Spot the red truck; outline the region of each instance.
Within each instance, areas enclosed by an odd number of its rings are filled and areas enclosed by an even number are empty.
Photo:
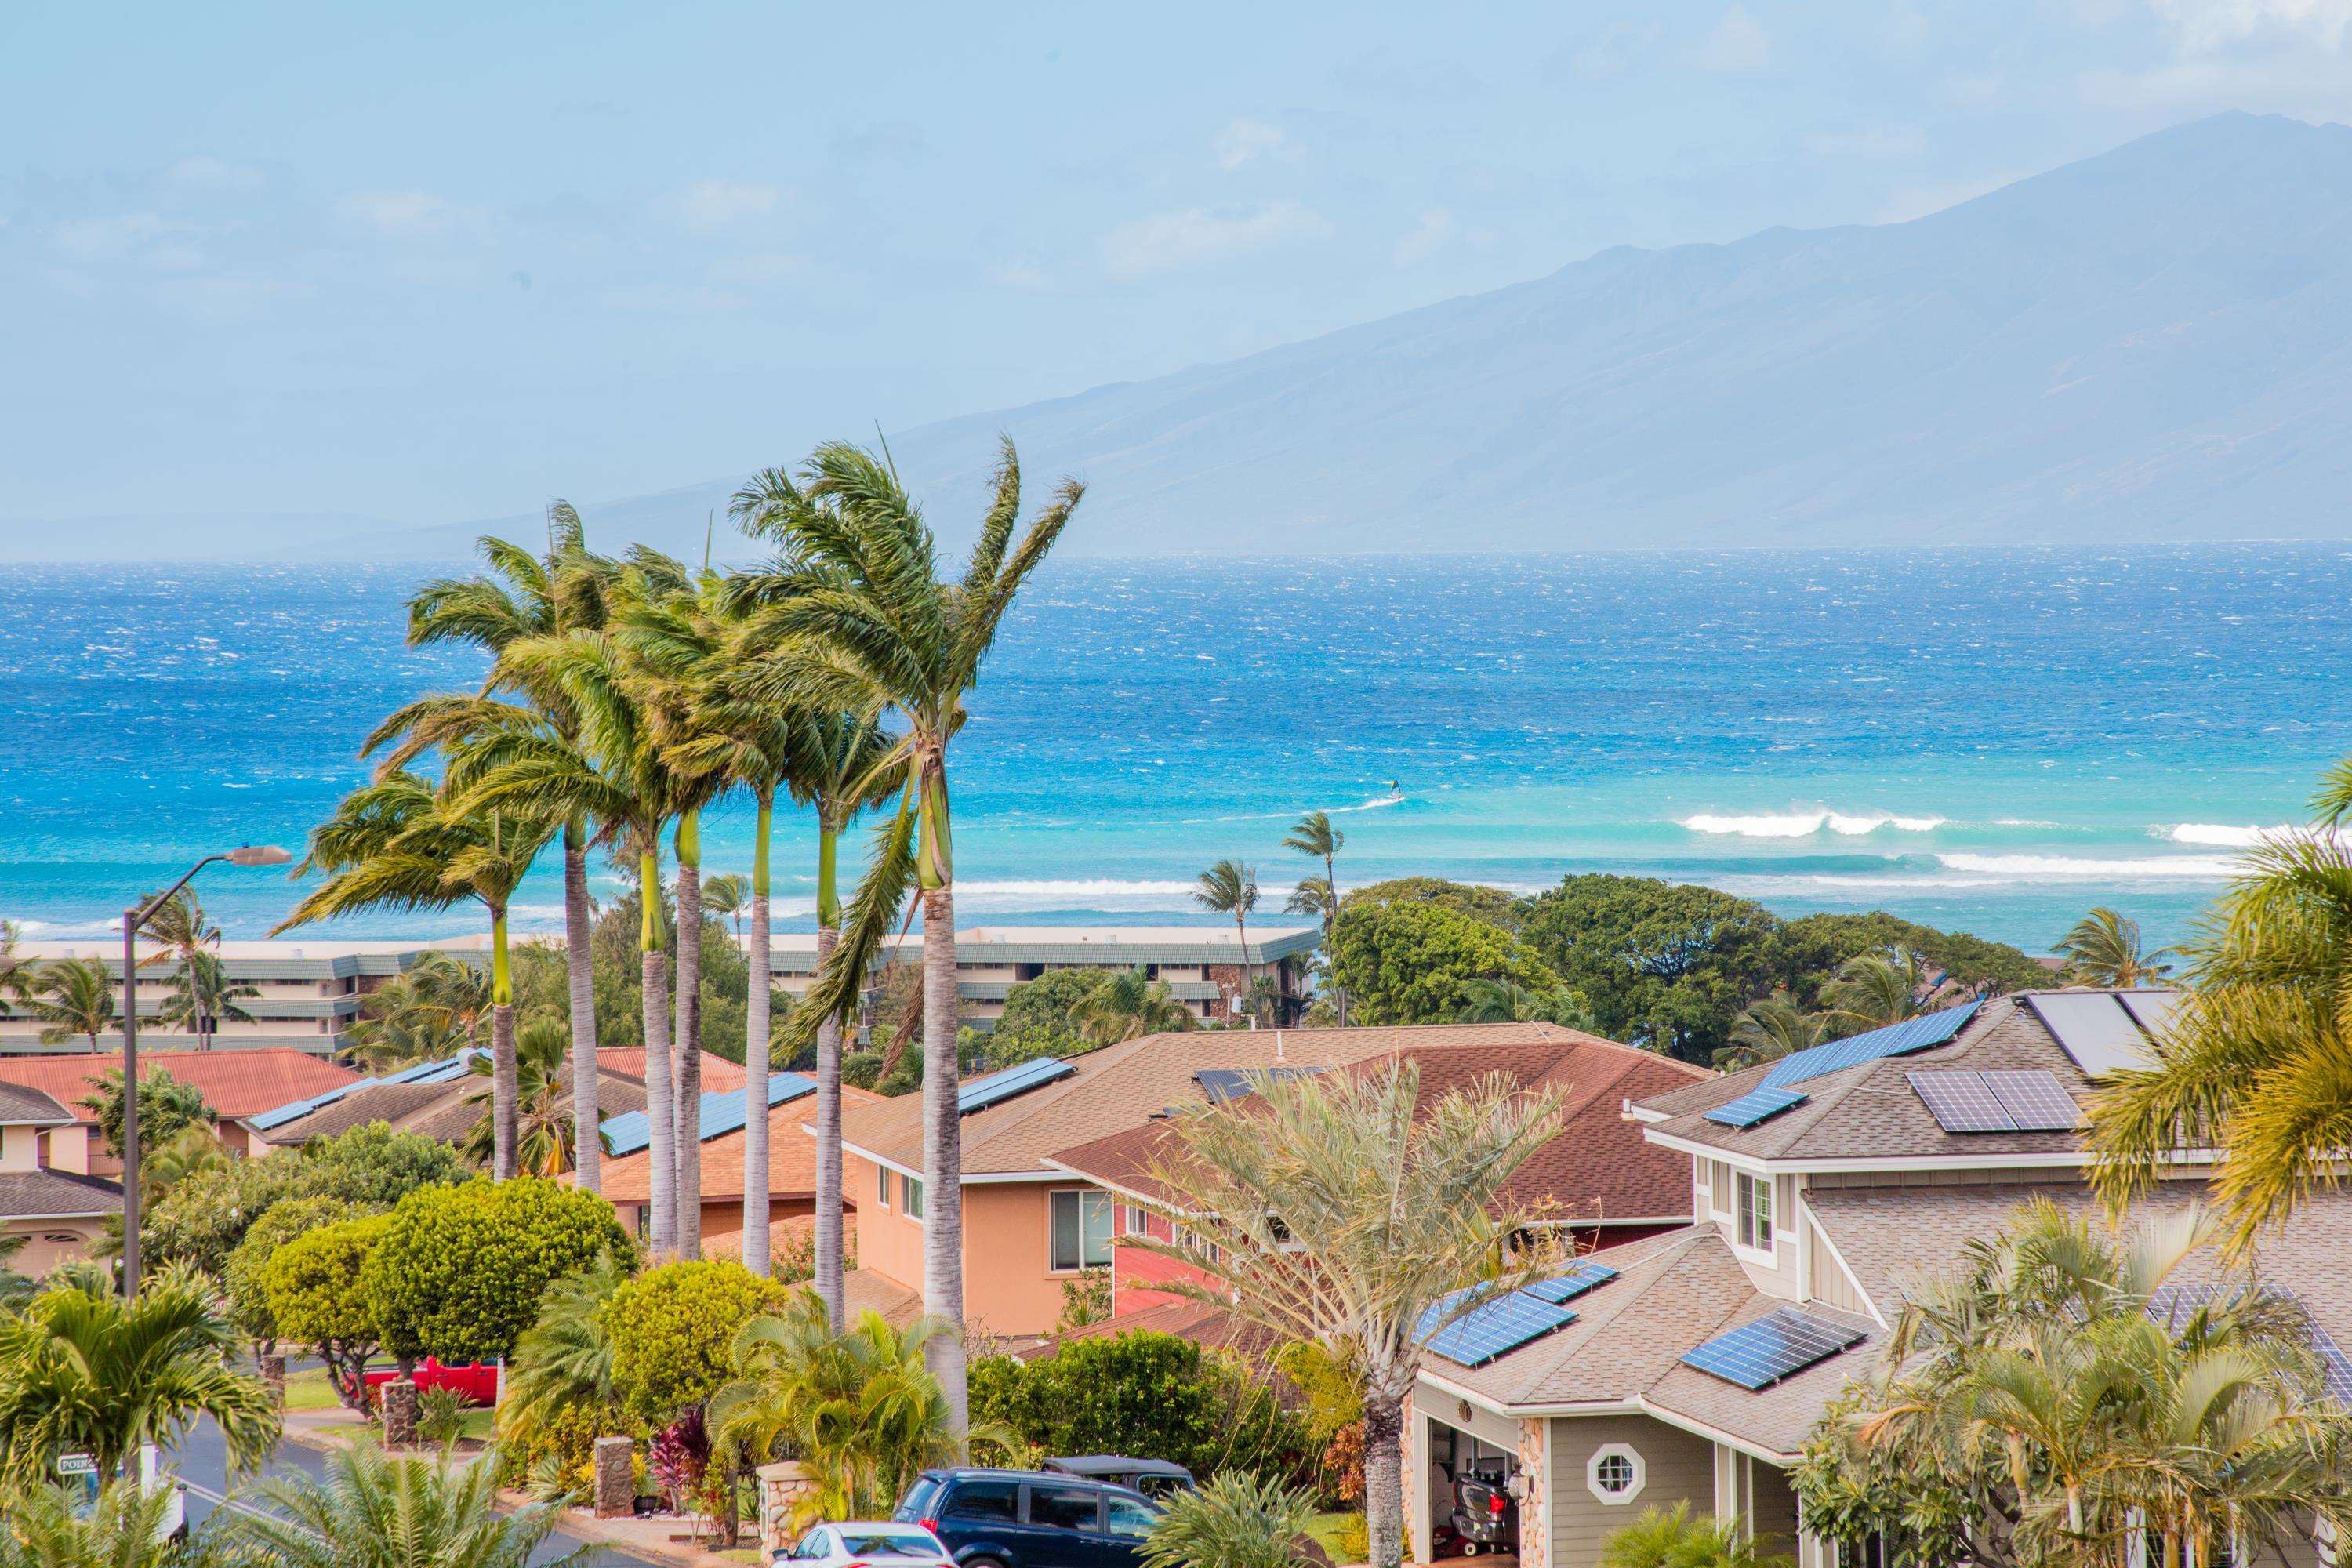
[[[500,1369],[498,1363],[481,1363],[448,1368],[429,1356],[417,1366],[413,1378],[420,1394],[435,1387],[453,1388],[471,1405],[491,1406],[497,1403]],[[371,1368],[362,1373],[370,1405],[378,1404],[380,1387],[400,1376],[397,1367]]]

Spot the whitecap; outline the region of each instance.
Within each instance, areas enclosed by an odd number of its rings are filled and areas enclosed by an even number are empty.
[[[1944,816],[1910,816],[1884,813],[1850,814],[1822,810],[1785,814],[1741,816],[1702,814],[1681,819],[1679,825],[1692,832],[1762,838],[1791,838],[1807,837],[1826,830],[1846,837],[1864,836],[1885,828],[1905,832],[1931,832],[1948,821]]]
[[[2061,856],[1948,853],[1937,856],[1937,861],[1951,870],[2028,881],[2090,879],[2128,880],[2158,879],[2224,879],[2242,873],[2243,867],[2230,857],[2183,856],[2112,858]]]
[[[2289,835],[2296,831],[2292,826],[2259,826],[2184,822],[2158,831],[2160,836],[2177,843],[2232,847],[2253,847],[2269,839]]]

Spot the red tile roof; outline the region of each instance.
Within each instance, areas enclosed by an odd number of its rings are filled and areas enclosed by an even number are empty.
[[[319,1057],[288,1047],[199,1050],[163,1050],[142,1053],[140,1072],[143,1080],[160,1070],[196,1088],[219,1118],[235,1121],[324,1092],[361,1076]],[[0,1057],[0,1080],[40,1089],[68,1107],[83,1122],[94,1125],[95,1114],[75,1103],[94,1092],[100,1074],[121,1069],[121,1052],[112,1053]]]
[[[715,1092],[741,1088],[746,1077],[742,1066],[705,1050],[701,1054],[701,1088],[704,1092]],[[595,1054],[600,1072],[614,1073],[643,1081],[646,1076],[646,1051],[641,1047],[600,1047]]]

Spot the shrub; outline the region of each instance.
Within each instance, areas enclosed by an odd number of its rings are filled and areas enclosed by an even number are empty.
[[[1307,1532],[1316,1515],[1309,1492],[1236,1471],[1222,1474],[1194,1490],[1179,1492],[1167,1500],[1164,1513],[1141,1549],[1140,1557],[1147,1568],[1287,1568],[1306,1561]]]
[[[455,1365],[503,1357],[538,1316],[541,1294],[551,1280],[585,1269],[604,1252],[628,1258],[633,1250],[611,1207],[596,1195],[528,1176],[497,1184],[480,1178],[458,1186],[430,1186],[411,1193],[392,1211],[382,1242],[369,1260],[361,1280],[388,1351],[404,1358],[425,1353]]]
[[[552,1479],[558,1490],[593,1496],[594,1485],[593,1445],[599,1436],[624,1436],[641,1442],[645,1435],[643,1427],[617,1406],[583,1403],[570,1405],[524,1422],[514,1421],[503,1402],[498,1411],[498,1458],[503,1487],[524,1488]]]
[[[1789,1558],[1767,1554],[1759,1544],[1746,1538],[1738,1519],[1691,1518],[1689,1502],[1682,1501],[1666,1510],[1652,1507],[1633,1521],[1612,1532],[1603,1543],[1600,1559],[1601,1568],[1789,1568]]]
[[[381,1338],[373,1304],[360,1283],[373,1256],[380,1250],[391,1223],[390,1215],[369,1215],[313,1230],[279,1247],[260,1273],[270,1315],[284,1338],[314,1346],[323,1360],[339,1397],[348,1408],[361,1409],[364,1403],[364,1367]]]
[[[341,1198],[314,1195],[278,1200],[255,1220],[223,1268],[221,1279],[231,1305],[231,1318],[240,1331],[266,1350],[282,1336],[269,1305],[262,1274],[280,1247],[314,1231],[362,1215],[365,1212]]]
[[[452,1445],[463,1436],[467,1400],[457,1389],[444,1385],[436,1385],[419,1393],[416,1432],[422,1442],[442,1447]]]
[[[395,1133],[379,1122],[314,1142],[303,1150],[262,1158],[233,1160],[180,1182],[145,1214],[142,1244],[151,1262],[186,1261],[220,1279],[229,1258],[258,1218],[279,1202],[292,1197],[330,1196],[368,1210],[389,1209],[408,1193],[424,1186],[452,1184],[471,1174],[452,1148],[414,1133]]]
[[[625,1407],[649,1421],[659,1421],[706,1400],[730,1377],[730,1348],[738,1331],[753,1317],[780,1310],[791,1294],[783,1285],[759,1278],[733,1260],[710,1259],[668,1263],[617,1286],[604,1316],[612,1344],[614,1390]]]

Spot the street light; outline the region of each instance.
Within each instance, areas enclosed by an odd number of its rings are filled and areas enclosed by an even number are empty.
[[[122,1258],[125,1299],[135,1299],[140,1264],[140,1204],[136,972],[135,939],[138,931],[153,913],[207,865],[219,861],[247,867],[286,865],[293,858],[289,851],[277,846],[242,846],[202,858],[173,885],[141,906],[126,910],[123,920],[122,1006],[124,1107],[122,1121],[124,1220]]]

